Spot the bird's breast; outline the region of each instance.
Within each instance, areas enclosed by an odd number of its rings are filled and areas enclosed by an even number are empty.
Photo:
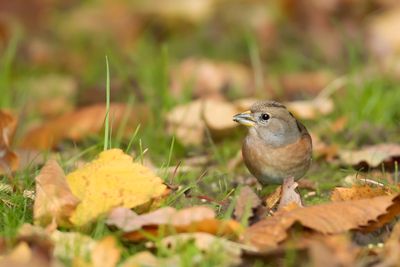
[[[284,146],[274,147],[266,144],[259,136],[249,135],[245,138],[242,149],[243,157],[245,163],[249,170],[262,184],[281,183],[283,179],[292,176],[296,179],[301,178],[309,168],[311,162],[312,146],[310,135],[304,135],[295,142]]]

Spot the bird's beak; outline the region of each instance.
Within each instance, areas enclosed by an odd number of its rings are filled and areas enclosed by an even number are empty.
[[[256,122],[255,121],[250,111],[246,111],[246,112],[241,113],[234,116],[233,115],[233,119],[234,121],[246,126],[250,127],[254,126]]]

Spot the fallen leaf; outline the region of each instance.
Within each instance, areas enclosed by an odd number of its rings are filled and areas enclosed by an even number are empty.
[[[323,158],[327,160],[327,161],[331,161],[338,155],[339,151],[339,149],[337,145],[333,144],[328,144],[323,141],[319,138],[319,136],[312,132],[310,132],[311,138],[312,138],[313,150],[313,154],[315,158]]]
[[[286,209],[284,210],[288,211],[288,206],[292,207],[290,209],[294,208],[301,207],[303,206],[300,195],[296,190],[298,183],[294,181],[294,177],[289,178],[285,179],[282,185],[282,191],[279,203],[278,210],[278,211],[281,210]]]
[[[201,117],[202,109],[202,101],[198,100],[181,106],[177,106],[168,113],[166,118],[167,122],[167,130],[170,134],[174,134],[181,143],[185,145],[198,145],[202,143],[204,139],[205,134],[204,133],[205,126],[204,122]]]
[[[16,128],[17,123],[17,119],[9,112],[4,110],[0,110],[0,174],[8,174],[17,169],[19,162],[18,156],[10,148],[10,144]]]
[[[35,177],[36,185],[36,195],[33,210],[33,215],[35,224],[43,226],[47,226],[54,221],[58,225],[71,225],[69,219],[79,202],[79,201],[72,193],[67,183],[65,175],[63,170],[55,160],[48,160],[40,172],[39,175]]]
[[[144,266],[149,267],[170,266],[182,266],[181,259],[178,255],[171,255],[170,257],[164,258],[158,258],[156,257],[148,251],[142,251],[126,259],[120,266],[121,267],[140,267]]]
[[[227,257],[225,259],[227,266],[237,265],[241,263],[241,259],[242,251],[245,250],[249,251],[256,250],[252,247],[248,246],[231,241],[212,235],[208,233],[182,233],[180,234],[174,235],[166,237],[161,240],[161,243],[167,247],[173,249],[177,247],[177,245],[181,245],[188,242],[194,242],[195,246],[204,252],[211,251],[218,251]]]
[[[337,187],[332,191],[331,198],[332,201],[344,201],[351,200],[366,199],[381,196],[390,195],[393,193],[389,188],[379,187],[372,187],[368,185],[354,185],[350,188],[342,187]]]
[[[398,265],[400,261],[400,254],[398,253],[400,249],[400,223],[397,223],[394,227],[389,237],[384,244],[383,250],[382,251],[378,256],[380,260],[379,264],[375,265],[381,267],[398,266]]]
[[[164,24],[178,21],[187,25],[191,23],[196,24],[204,21],[212,15],[213,13],[215,1],[213,0],[205,0],[201,1],[193,0],[165,0],[161,6],[157,0],[150,0],[143,2],[137,2],[135,5],[135,9],[139,14],[143,14],[150,17],[154,18],[161,19]]]
[[[327,86],[334,78],[332,74],[326,71],[318,71],[314,72],[304,72],[292,73],[286,74],[280,77],[280,82],[284,92],[286,98],[294,99],[300,97],[304,97],[304,94],[308,94],[310,96],[317,96],[319,92]]]
[[[383,163],[388,166],[391,166],[395,161],[400,162],[400,145],[393,143],[384,143],[386,144],[381,144],[369,146],[364,148],[360,150],[344,150],[339,152],[339,158],[342,163],[347,165],[358,166],[364,166],[377,167]]]
[[[270,210],[272,210],[274,209],[277,204],[278,206],[279,201],[281,197],[282,191],[282,186],[278,186],[273,192],[266,197],[265,202],[266,207]]]
[[[292,112],[297,118],[302,119],[315,119],[323,115],[330,114],[334,108],[334,104],[331,98],[320,98],[318,97],[312,100],[306,100],[287,102],[285,104],[288,110]]]
[[[9,266],[16,267],[47,267],[54,266],[51,261],[36,251],[32,250],[29,246],[27,242],[20,242],[9,254],[2,257],[0,257],[0,267],[11,267]]]
[[[400,48],[400,38],[396,32],[396,28],[400,27],[400,17],[399,19],[400,9],[397,5],[396,7],[386,9],[384,12],[381,12],[371,18],[366,26],[367,32],[367,46],[369,49],[371,54],[375,57],[382,68],[397,77],[400,75],[400,66],[398,63]]]
[[[336,202],[300,208],[287,212],[279,212],[272,216],[255,224],[247,229],[243,236],[244,242],[248,242],[262,251],[267,249],[274,248],[288,237],[287,231],[297,222],[305,227],[317,232],[324,234],[337,234],[352,230],[359,229],[363,231],[370,231],[378,228],[390,221],[400,213],[400,195],[395,196],[383,196],[370,199]]]
[[[206,100],[197,100],[181,106],[178,106],[171,110],[167,115],[167,130],[170,134],[174,134],[181,143],[185,145],[198,145],[202,143],[206,137],[205,132],[207,127],[213,138],[219,139],[231,134],[232,130],[238,125],[232,120],[232,116],[238,113],[238,111],[234,105],[225,101],[208,99]]]
[[[205,232],[216,235],[216,234],[230,236],[234,236],[240,232],[241,228],[240,224],[232,220],[219,220],[215,218],[215,213],[211,208],[200,206],[196,206],[185,209],[177,210],[171,207],[166,207],[140,216],[125,208],[120,207],[113,210],[109,215],[107,220],[107,224],[116,226],[124,232],[124,237],[128,240],[133,241],[137,241],[145,239],[145,236],[140,229],[151,234],[156,234],[161,227],[163,229],[162,233],[167,235],[168,234],[187,232]]]
[[[108,236],[99,241],[93,249],[91,254],[91,258],[92,266],[95,267],[113,267],[117,266],[117,264],[120,258],[121,254],[120,248],[117,246],[115,238],[111,236]]]
[[[244,186],[240,191],[239,195],[237,199],[234,211],[235,220],[242,221],[244,215],[248,219],[252,217],[254,213],[253,210],[262,204],[260,199],[254,191],[248,186]]]
[[[97,134],[103,127],[104,121],[106,114],[106,106],[102,104],[97,104],[80,109],[48,121],[41,125],[29,131],[25,135],[22,140],[21,145],[24,148],[39,149],[45,150],[53,147],[66,138],[74,141],[78,141],[92,134]],[[112,103],[110,107],[110,120],[112,129],[116,130],[126,122],[126,126],[123,132],[131,134],[134,131],[137,124],[145,122],[146,118],[146,109],[143,107],[131,108],[123,104]]]
[[[237,127],[237,123],[232,120],[232,117],[238,113],[239,113],[238,109],[232,104],[228,102],[209,99],[204,102],[202,117],[203,116],[205,123],[211,134],[213,138],[219,138],[227,136],[231,133],[233,129]]]
[[[308,253],[310,258],[311,266],[338,267],[350,267],[355,266],[358,254],[360,249],[353,244],[348,236],[342,235],[329,235],[327,236],[318,236],[312,237],[308,245]]]
[[[80,202],[70,218],[71,222],[76,225],[84,225],[101,215],[106,213],[114,207],[119,206],[130,208],[136,208],[147,203],[164,194],[166,187],[163,183],[162,179],[156,176],[152,171],[138,163],[134,163],[132,157],[124,153],[119,149],[110,149],[100,153],[97,159],[94,160],[84,166],[67,175],[67,181],[72,192],[81,202]]]
[[[75,96],[78,88],[78,84],[72,76],[69,76],[57,74],[47,74],[49,75],[37,76],[33,78],[29,78],[22,82],[22,86],[27,89],[29,100],[25,108],[27,113],[38,112],[47,117],[53,117],[72,110],[73,108],[73,99]]]
[[[188,87],[193,88],[193,93],[195,97],[204,98],[213,98],[222,99],[227,90],[232,91],[236,90],[237,93],[248,95],[254,92],[253,78],[249,69],[241,65],[233,63],[215,62],[205,59],[190,58],[185,60],[178,66],[174,69],[171,75],[172,79],[172,94],[179,96]]]

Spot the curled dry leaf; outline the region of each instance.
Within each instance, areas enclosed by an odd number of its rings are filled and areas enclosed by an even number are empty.
[[[261,205],[261,201],[257,195],[249,186],[244,186],[246,187],[241,188],[240,193],[237,199],[236,204],[234,211],[234,215],[236,220],[240,221],[244,218],[242,217],[245,216],[248,218],[252,217],[254,212],[252,211],[256,208],[260,205]]]
[[[373,198],[375,197],[389,195],[393,194],[393,193],[389,188],[381,187],[372,187],[369,185],[354,185],[350,188],[340,187],[336,187],[333,191],[331,195],[331,200],[334,201],[342,201],[353,200]]]
[[[307,244],[308,248],[308,252],[311,264],[311,266],[315,266],[334,267],[340,266],[347,267],[356,266],[356,262],[358,254],[360,249],[353,244],[348,236],[344,235],[333,235],[323,236],[319,235],[311,238]]]
[[[400,8],[398,5],[397,7],[388,9],[384,12],[382,12],[370,19],[367,25],[368,38],[367,39],[367,44],[372,54],[376,58],[383,68],[398,77],[400,74],[400,67],[398,63],[400,47],[400,38],[396,31],[400,26]]]
[[[139,14],[143,14],[149,16],[158,18],[163,20],[163,23],[178,21],[184,22],[185,24],[190,23],[197,24],[203,22],[213,14],[215,0],[205,0],[201,1],[191,0],[167,0],[163,1],[163,5],[159,5],[159,2],[156,0],[148,0],[150,1],[139,2],[135,2],[135,9]]]
[[[74,195],[81,201],[73,213],[70,219],[72,223],[79,226],[89,223],[98,216],[106,213],[114,207],[119,206],[130,208],[135,208],[150,202],[164,194],[166,187],[163,183],[162,179],[158,177],[149,169],[138,163],[134,163],[132,157],[124,153],[119,149],[112,149],[101,152],[97,158],[81,168],[67,175],[67,181]]]
[[[9,173],[16,170],[18,166],[18,162],[19,162],[17,154],[10,149],[10,144],[16,128],[17,123],[17,119],[9,112],[4,110],[0,110],[0,174]]]
[[[222,98],[224,94],[224,90],[228,90],[237,89],[243,95],[248,95],[253,91],[254,87],[250,70],[245,67],[238,64],[230,63],[214,62],[204,59],[189,58],[183,61],[178,67],[173,70],[172,77],[172,92],[179,96],[186,87],[194,88],[193,93],[195,97],[206,98]],[[247,90],[248,91],[243,93],[243,90]]]
[[[279,202],[278,211],[285,209],[286,211],[288,206],[293,207],[303,207],[300,195],[296,190],[297,186],[298,188],[298,183],[294,181],[294,177],[291,177],[284,180],[282,187],[282,190],[281,197]]]
[[[220,138],[226,136],[228,136],[231,132],[237,125],[231,118],[238,113],[238,109],[232,104],[228,102],[220,101],[209,99],[204,102],[203,117],[206,125],[209,130],[214,138]]]
[[[43,115],[48,117],[60,115],[65,112],[70,112],[73,108],[73,99],[76,94],[78,87],[77,83],[72,76],[69,76],[57,74],[51,74],[38,77],[30,78],[25,81],[24,82],[23,86],[28,89],[27,92],[30,100],[26,106],[26,112],[30,113],[33,112],[38,112]]]
[[[145,235],[140,230],[156,235],[159,228],[163,229],[163,234],[168,234],[184,232],[206,232],[212,234],[217,234],[221,235],[234,236],[240,232],[241,228],[240,224],[231,220],[219,220],[215,218],[215,213],[211,208],[200,206],[195,206],[186,209],[178,210],[171,207],[166,207],[140,216],[136,214],[128,209],[120,207],[113,210],[109,215],[107,220],[107,224],[116,226],[120,229],[125,232],[125,238],[132,241],[137,241],[145,239]]]
[[[47,267],[54,266],[52,262],[44,255],[38,250],[33,250],[27,242],[20,242],[9,254],[2,257],[0,257],[0,267],[11,267],[9,266],[16,267]]]
[[[34,220],[36,225],[46,226],[53,222],[59,225],[65,226],[70,224],[69,218],[72,214],[79,202],[79,201],[72,193],[67,183],[64,172],[55,160],[49,160],[40,171],[39,175],[35,177],[36,185],[36,194],[33,211]]]
[[[206,128],[208,128],[213,138],[220,138],[230,134],[232,129],[234,129],[237,125],[232,120],[232,116],[239,112],[234,105],[228,102],[218,100],[208,99],[206,100],[197,100],[185,105],[175,107],[175,108],[168,113],[167,118],[167,131],[171,134],[175,134],[178,139],[185,145],[199,145],[204,141]]]
[[[289,97],[291,99],[297,98],[303,96],[304,98],[304,93],[313,96],[317,96],[319,92],[327,86],[334,78],[332,74],[326,71],[318,71],[316,72],[306,72],[292,73],[284,75],[280,78],[280,82],[283,89],[285,97]]]
[[[91,256],[92,267],[116,267],[119,260],[121,255],[121,251],[119,247],[117,245],[115,238],[111,236],[107,236],[98,242],[92,251]]]
[[[48,121],[37,127],[29,131],[23,138],[21,146],[24,148],[39,149],[48,149],[53,147],[63,140],[68,139],[78,141],[89,135],[98,133],[102,129],[106,113],[106,106],[102,104],[91,105],[73,112],[69,113]],[[145,107],[138,107],[132,108],[124,104],[113,103],[110,107],[110,122],[112,123],[111,127],[117,131],[121,125],[124,127],[124,133],[133,133],[138,123],[145,122],[147,113]]]
[[[266,207],[270,210],[273,210],[278,204],[281,197],[282,191],[282,186],[278,186],[273,192],[266,197],[265,202]]]
[[[136,254],[128,258],[120,265],[118,266],[123,267],[139,267],[144,266],[149,267],[170,266],[182,266],[181,259],[178,255],[173,255],[169,257],[165,258],[158,258],[152,254],[148,251],[144,251]]]
[[[270,249],[275,247],[288,237],[287,231],[297,222],[305,227],[317,232],[324,234],[337,234],[352,230],[359,229],[365,231],[370,231],[379,227],[390,221],[400,213],[400,195],[395,196],[383,196],[370,199],[336,202],[295,209],[288,212],[279,212],[272,216],[255,224],[247,229],[243,236],[243,240],[257,247],[261,251]]]
[[[384,246],[382,252],[378,256],[380,259],[380,263],[375,266],[377,266],[381,267],[398,266],[398,265],[400,261],[400,253],[399,255],[400,247],[400,223],[397,223],[394,227],[389,237],[384,244]]]
[[[331,98],[320,98],[318,97],[312,100],[307,100],[287,102],[284,104],[287,106],[288,110],[292,112],[297,118],[302,119],[315,119],[322,115],[326,115],[332,112],[334,108],[334,104]]]
[[[384,143],[386,144],[381,144],[369,146],[359,150],[349,151],[351,150],[344,150],[339,152],[339,158],[342,163],[348,165],[357,166],[361,165],[362,166],[366,165],[372,167],[377,167],[383,163],[390,167],[395,161],[400,162],[400,145],[392,143]]]

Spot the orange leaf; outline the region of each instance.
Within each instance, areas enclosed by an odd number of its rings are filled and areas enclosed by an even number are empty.
[[[331,196],[331,200],[334,201],[344,201],[351,200],[364,199],[371,198],[379,196],[390,195],[390,190],[386,188],[380,187],[372,187],[368,185],[354,185],[350,188],[340,187],[335,188],[332,193]]]
[[[329,203],[302,208],[295,209],[288,212],[278,212],[275,215],[257,223],[247,229],[243,236],[244,241],[248,242],[262,250],[275,247],[287,238],[287,231],[297,222],[310,229],[323,234],[336,234],[355,229],[360,229],[364,231],[369,231],[382,226],[391,220],[400,213],[400,195],[395,196],[384,196],[367,199]]]
[[[194,207],[183,209],[179,211],[171,207],[167,207],[142,215],[137,215],[132,211],[128,209],[120,207],[113,210],[108,217],[107,224],[116,226],[125,232],[125,238],[132,241],[137,241],[145,239],[143,232],[139,232],[141,229],[150,234],[156,235],[159,229],[163,228],[163,233],[168,235],[173,233],[194,232],[205,232],[216,235],[224,235],[233,236],[241,230],[240,224],[232,220],[219,220],[215,218],[215,213],[211,208],[200,206],[194,206]]]
[[[9,112],[0,109],[0,174],[9,173],[17,169],[19,161],[17,154],[10,149],[10,145],[17,123],[17,119]]]
[[[52,148],[61,141],[65,139],[70,139],[76,141],[80,140],[89,135],[98,133],[102,129],[106,113],[106,107],[102,104],[97,104],[77,110],[71,113],[68,113],[55,119],[49,121],[33,129],[26,134],[22,142],[22,147],[26,148],[41,149],[45,149]],[[142,107],[134,110],[123,104],[113,103],[110,107],[110,119],[113,129],[117,130],[125,121],[127,122],[125,132],[133,132],[138,122],[145,120],[146,114],[145,109]]]

